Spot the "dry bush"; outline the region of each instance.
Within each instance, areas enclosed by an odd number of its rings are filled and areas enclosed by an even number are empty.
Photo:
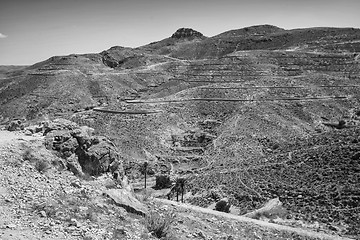
[[[22,155],[24,161],[34,162],[35,159],[36,161],[34,154],[33,155],[33,150],[29,148],[26,148]]]
[[[48,163],[49,162],[43,159],[38,159],[40,160],[36,161],[35,165],[35,169],[39,172],[42,173],[46,172],[46,170],[50,168],[50,164]]]
[[[167,240],[165,239],[171,240],[176,239],[174,235],[173,236],[173,231],[171,226],[175,221],[175,214],[172,212],[159,213],[158,211],[150,211],[148,215],[146,215],[145,220],[145,225],[149,232],[154,236],[160,239],[162,239]]]
[[[26,148],[23,153],[22,156],[23,160],[28,162],[33,163],[35,168],[38,172],[43,173],[51,167],[50,163],[45,159],[41,158],[38,157],[31,148]]]

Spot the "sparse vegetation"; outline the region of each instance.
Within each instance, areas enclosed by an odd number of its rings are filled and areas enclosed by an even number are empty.
[[[29,148],[26,148],[23,153],[22,156],[23,156],[23,160],[25,161],[34,162],[34,159],[33,150]]]
[[[161,213],[158,211],[153,210],[153,211],[148,212],[150,213],[145,217],[145,225],[149,232],[154,236],[160,239],[169,240],[173,240],[175,236],[173,235],[172,226],[176,219],[175,217],[175,213],[173,212],[169,212],[165,211]]]
[[[269,162],[262,165],[255,165],[247,168],[239,169],[235,172],[226,171],[222,172],[217,171],[194,178],[189,185],[191,190],[201,184],[202,189],[211,189],[219,185],[225,185],[224,192],[234,204],[242,209],[242,214],[258,209],[267,199],[277,197],[283,202],[285,208],[264,217],[280,215],[295,219],[299,219],[309,222],[317,221],[324,224],[340,224],[344,222],[349,225],[348,234],[359,234],[355,227],[359,220],[359,208],[355,208],[359,203],[359,189],[355,182],[359,182],[359,177],[356,173],[359,168],[359,148],[358,143],[360,128],[354,128],[333,132],[327,132],[317,136],[280,145],[278,152],[269,154],[267,158]],[[208,202],[204,202],[205,207]]]
[[[39,172],[42,173],[46,172],[51,166],[50,162],[46,159],[42,157],[37,156],[37,155],[32,148],[26,148],[22,154],[22,159],[31,163],[34,164],[35,169]],[[54,165],[57,163],[54,161],[51,163]]]
[[[50,168],[50,165],[48,161],[44,159],[38,159],[40,160],[36,161],[35,166],[35,168],[38,172],[43,173]]]
[[[284,207],[277,212],[258,214],[254,218],[285,216],[292,220],[321,224],[316,230],[329,230],[342,234],[359,235],[359,139],[360,111],[356,108],[359,104],[359,68],[356,55],[360,50],[360,30],[322,28],[287,30],[268,25],[262,25],[226,32],[207,39],[194,30],[181,29],[170,38],[136,49],[114,47],[100,53],[54,57],[13,74],[6,71],[0,82],[0,119],[14,120],[10,129],[19,130],[28,125],[14,118],[22,117],[39,119],[45,112],[51,119],[59,117],[92,126],[97,134],[111,137],[112,141],[95,139],[93,135],[84,131],[73,132],[74,128],[68,125],[65,133],[58,123],[43,133],[46,139],[48,132],[55,135],[49,139],[47,147],[57,151],[63,162],[57,162],[36,148],[24,148],[5,161],[3,171],[15,172],[19,179],[34,173],[25,169],[17,172],[17,168],[7,169],[11,161],[26,167],[29,161],[42,174],[52,165],[69,170],[81,176],[80,181],[95,182],[103,173],[112,172],[115,179],[121,179],[124,172],[132,182],[142,181],[142,174],[145,175],[145,190],[136,198],[153,207],[150,192],[174,186],[173,175],[178,177],[172,192],[183,201],[186,177],[186,187],[191,193],[186,202],[206,207],[217,202],[216,209],[228,213],[230,205],[238,207],[240,215],[260,208],[267,199],[279,198]],[[142,221],[132,221],[134,216],[121,213],[122,205],[112,208],[111,202],[103,202],[99,188],[119,188],[117,181],[104,181],[92,188],[64,180],[59,189],[69,198],[59,197],[57,193],[48,194],[56,184],[46,185],[53,179],[47,174],[37,178],[36,182],[45,183],[39,194],[57,200],[48,204],[36,206],[37,212],[68,224],[78,221],[101,225],[114,238],[122,239],[141,225],[143,233],[147,227],[153,238],[173,239],[174,224],[178,234],[183,232],[176,227],[187,225],[190,230],[194,221],[186,222],[188,214],[184,212],[181,225],[174,221],[174,217],[166,211],[154,210]],[[11,175],[8,179],[16,197],[39,188],[39,184],[16,192],[21,182],[11,182]],[[222,225],[216,219],[212,227],[225,234],[229,222]],[[156,190],[148,188],[153,179],[148,178],[156,172]],[[278,236],[266,237],[266,230],[262,236],[249,236],[249,239],[274,239]],[[192,234],[190,238],[205,238],[203,232]],[[206,239],[220,239],[217,231]],[[27,137],[39,136],[28,132]],[[151,154],[143,156],[146,148]],[[167,189],[156,193],[167,194]],[[119,171],[114,169],[118,160]],[[337,225],[345,226],[338,231]],[[352,115],[345,114],[352,109]],[[199,226],[206,222],[201,219]],[[96,194],[96,202],[91,201]]]

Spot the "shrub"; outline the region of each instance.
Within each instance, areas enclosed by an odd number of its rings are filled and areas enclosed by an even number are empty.
[[[50,166],[48,162],[46,160],[40,159],[42,160],[38,160],[35,164],[35,169],[41,173],[45,172]]]
[[[170,177],[171,176],[165,175],[159,175],[157,176],[156,177],[156,184],[155,188],[158,189],[162,189],[171,187],[172,183]]]
[[[175,214],[172,212],[160,213],[156,211],[151,211],[146,215],[145,220],[145,225],[149,232],[154,236],[158,238],[167,239],[174,239],[174,238],[171,227],[175,220]]]
[[[23,152],[22,156],[24,161],[28,161],[32,162],[34,159],[34,157],[32,149],[28,148]]]
[[[22,157],[24,161],[28,161],[31,163],[33,163],[36,170],[41,173],[45,172],[45,171],[51,167],[49,162],[45,159],[36,155],[32,149],[28,148],[26,148],[22,155]]]

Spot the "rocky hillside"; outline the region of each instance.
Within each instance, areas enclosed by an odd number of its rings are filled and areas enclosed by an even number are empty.
[[[142,177],[141,165],[146,161],[150,163],[151,174],[170,173],[188,177],[190,194],[187,201],[204,206],[217,200],[205,197],[210,189],[218,189],[245,213],[259,207],[271,198],[278,196],[294,220],[318,222],[324,231],[335,231],[342,234],[359,235],[357,224],[358,189],[351,187],[350,194],[345,186],[358,178],[357,170],[358,158],[352,159],[357,147],[356,143],[346,142],[347,136],[354,138],[352,130],[358,127],[360,60],[360,30],[349,28],[319,28],[287,30],[269,25],[261,25],[230,31],[211,37],[206,37],[196,30],[185,28],[180,29],[168,38],[133,49],[116,46],[97,54],[58,56],[30,66],[17,69],[0,68],[0,124],[6,124],[15,119],[24,119],[25,125],[38,121],[62,117],[93,128],[95,135],[105,135],[116,147],[126,175],[135,180]],[[329,155],[322,155],[303,143],[310,142],[324,147]],[[319,192],[318,200],[310,200],[310,195],[320,187],[325,190]],[[338,203],[330,185],[339,190],[342,199]],[[337,139],[338,132],[343,140],[337,145],[325,138]],[[306,185],[309,178],[319,182],[317,187]],[[351,173],[349,179],[338,172],[345,169]],[[314,214],[308,214],[308,207]],[[286,164],[275,165],[290,160]],[[214,181],[203,181],[210,178]]]
[[[312,232],[306,232],[302,233],[300,229],[284,229],[258,222],[255,224],[250,221],[241,221],[219,214],[215,214],[204,209],[200,211],[187,209],[183,206],[156,201],[146,193],[135,194],[127,184],[125,179],[121,182],[106,174],[96,177],[86,178],[72,174],[73,168],[63,168],[63,158],[56,151],[65,152],[63,147],[55,150],[44,148],[52,132],[61,130],[52,130],[46,133],[50,128],[45,127],[31,135],[28,131],[36,128],[32,127],[26,130],[26,134],[16,131],[0,131],[0,238],[6,240],[64,239],[79,240],[111,239],[116,240],[125,239],[132,240],[143,239],[154,240],[163,237],[162,239],[245,239],[250,240],[261,239],[292,239],[311,240],[323,235]],[[68,132],[69,122],[61,120],[50,123]],[[75,124],[71,123],[75,130],[80,128]]]

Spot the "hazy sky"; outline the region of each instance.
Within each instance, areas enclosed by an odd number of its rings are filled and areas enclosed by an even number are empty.
[[[252,25],[267,24],[275,25],[286,29],[319,26],[350,27],[360,28],[360,0],[2,0],[0,6],[0,65],[13,65],[32,64],[46,59],[55,55],[65,55],[73,53],[85,53],[100,52],[116,45],[123,46],[136,47],[171,36],[179,27],[190,27],[208,36],[213,36],[228,30],[241,28]]]

